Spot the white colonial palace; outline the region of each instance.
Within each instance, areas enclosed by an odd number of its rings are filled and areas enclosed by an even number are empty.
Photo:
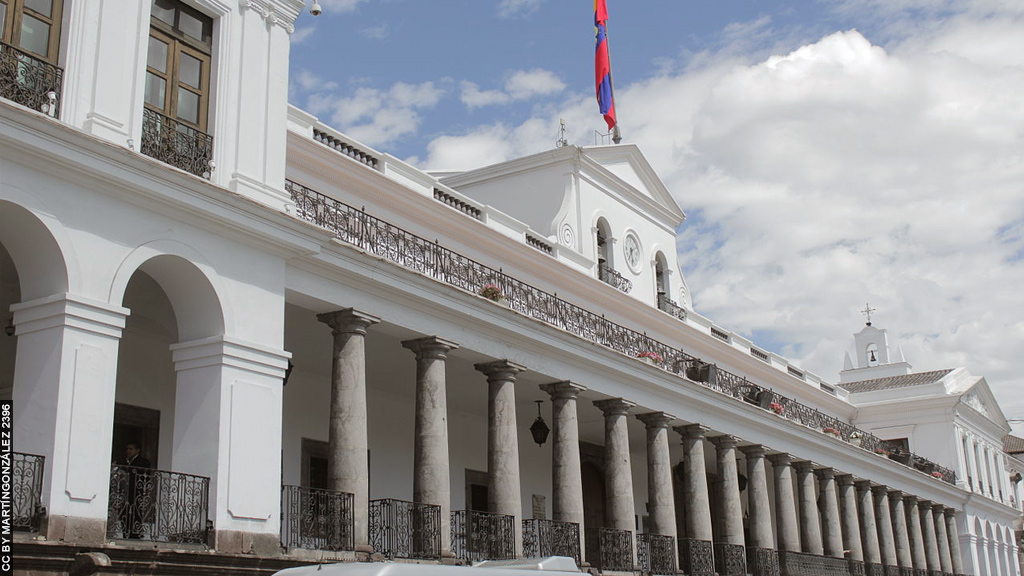
[[[26,574],[261,574],[304,563],[408,558],[449,563],[564,555],[593,570],[702,575],[1020,575],[1013,528],[1021,513],[1020,461],[1006,456],[1001,441],[1010,430],[985,381],[960,369],[916,373],[891,349],[884,331],[868,326],[855,336],[856,354],[833,386],[696,313],[677,261],[675,233],[686,217],[636,146],[565,147],[468,172],[430,174],[355,141],[287,103],[289,38],[300,0],[0,0],[0,325],[0,396],[13,400],[15,569]]]

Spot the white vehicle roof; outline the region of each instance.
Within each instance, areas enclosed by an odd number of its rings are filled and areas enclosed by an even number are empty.
[[[522,559],[506,561],[492,561],[482,562],[470,567],[394,562],[377,562],[373,563],[355,562],[313,565],[286,569],[278,572],[274,576],[523,576],[523,570],[543,571],[554,576],[561,574],[572,574],[579,576],[579,570],[572,558],[564,557],[550,557],[541,559]]]

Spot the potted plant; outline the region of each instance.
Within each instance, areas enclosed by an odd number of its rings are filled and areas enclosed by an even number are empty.
[[[823,433],[834,436],[834,437],[839,438],[841,437],[841,433],[836,427],[827,426],[822,429]]]
[[[784,410],[784,406],[777,402],[771,402],[768,407],[771,411],[778,415],[783,415]]]
[[[496,284],[488,283],[481,287],[478,292],[479,295],[489,300],[503,304],[507,304],[507,300],[501,289]]]
[[[889,456],[889,452],[883,448],[879,447],[874,450],[874,453],[878,455],[885,456]]]
[[[943,479],[943,475],[941,472],[937,471],[933,471],[930,475],[935,478],[939,479]]]
[[[645,360],[650,364],[657,365],[661,364],[663,360],[662,356],[656,352],[652,351],[645,351],[638,354],[637,357]]]

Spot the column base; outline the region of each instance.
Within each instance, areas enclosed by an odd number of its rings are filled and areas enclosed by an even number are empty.
[[[714,553],[715,563],[719,576],[747,576],[746,555],[746,550],[744,546],[724,543],[714,543]]]
[[[280,537],[276,534],[261,533],[227,530],[215,530],[212,536],[212,543],[216,551],[229,554],[250,554],[261,557],[273,557],[281,555]]]
[[[680,538],[679,543],[679,571],[692,576],[715,576],[715,571],[712,541]]]
[[[106,521],[94,519],[57,515],[49,515],[45,519],[40,531],[49,541],[62,542],[78,545],[96,546],[106,544]]]
[[[776,550],[772,549],[752,547],[747,547],[747,568],[750,574],[754,576],[780,576],[779,558]]]

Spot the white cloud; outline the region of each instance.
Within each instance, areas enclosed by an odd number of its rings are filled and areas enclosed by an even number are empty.
[[[626,141],[639,144],[690,217],[677,242],[696,308],[723,326],[778,344],[779,351],[833,382],[866,302],[878,309],[875,319],[919,371],[961,365],[988,378],[1009,417],[1024,417],[1024,378],[1018,350],[1024,349],[1024,301],[1018,294],[1024,279],[1024,110],[1024,39],[1020,9],[998,14],[1000,2],[976,2],[967,12],[935,22],[923,18],[903,36],[879,47],[856,31],[838,32],[786,53],[751,63],[730,57],[705,59],[700,67],[661,75],[617,90],[617,109]],[[588,134],[602,126],[590,94],[571,97],[556,110],[516,127],[495,125],[433,140],[428,149],[427,167],[465,169],[551,148],[559,115],[567,118],[574,141],[590,145]],[[919,1],[914,4],[948,10],[960,4]]]
[[[521,70],[509,72],[506,76],[504,90],[481,90],[476,83],[465,81],[461,83],[461,101],[471,109],[479,107],[494,105],[503,105],[515,101],[521,101],[546,96],[550,96],[563,92],[566,87],[565,83],[552,72],[548,70],[538,68],[530,71]]]
[[[389,28],[387,24],[382,24],[377,26],[361,29],[361,34],[368,39],[377,40],[381,40],[385,39],[389,36],[390,32]]]
[[[340,96],[335,92],[337,85],[330,85],[308,97],[306,106],[311,113],[322,116],[330,123],[354,138],[370,146],[382,146],[393,142],[401,137],[416,133],[422,121],[418,111],[434,108],[438,103],[445,91],[433,82],[414,84],[398,82],[386,90],[368,87],[358,87],[351,96]]]
[[[461,94],[460,99],[470,109],[484,106],[505,104],[511,101],[511,97],[507,94],[499,90],[488,90],[484,91],[480,90],[478,85],[472,82],[466,81],[461,83]]]
[[[538,10],[540,6],[545,0],[503,0],[499,3],[498,10],[499,17],[506,18],[528,15]]]

